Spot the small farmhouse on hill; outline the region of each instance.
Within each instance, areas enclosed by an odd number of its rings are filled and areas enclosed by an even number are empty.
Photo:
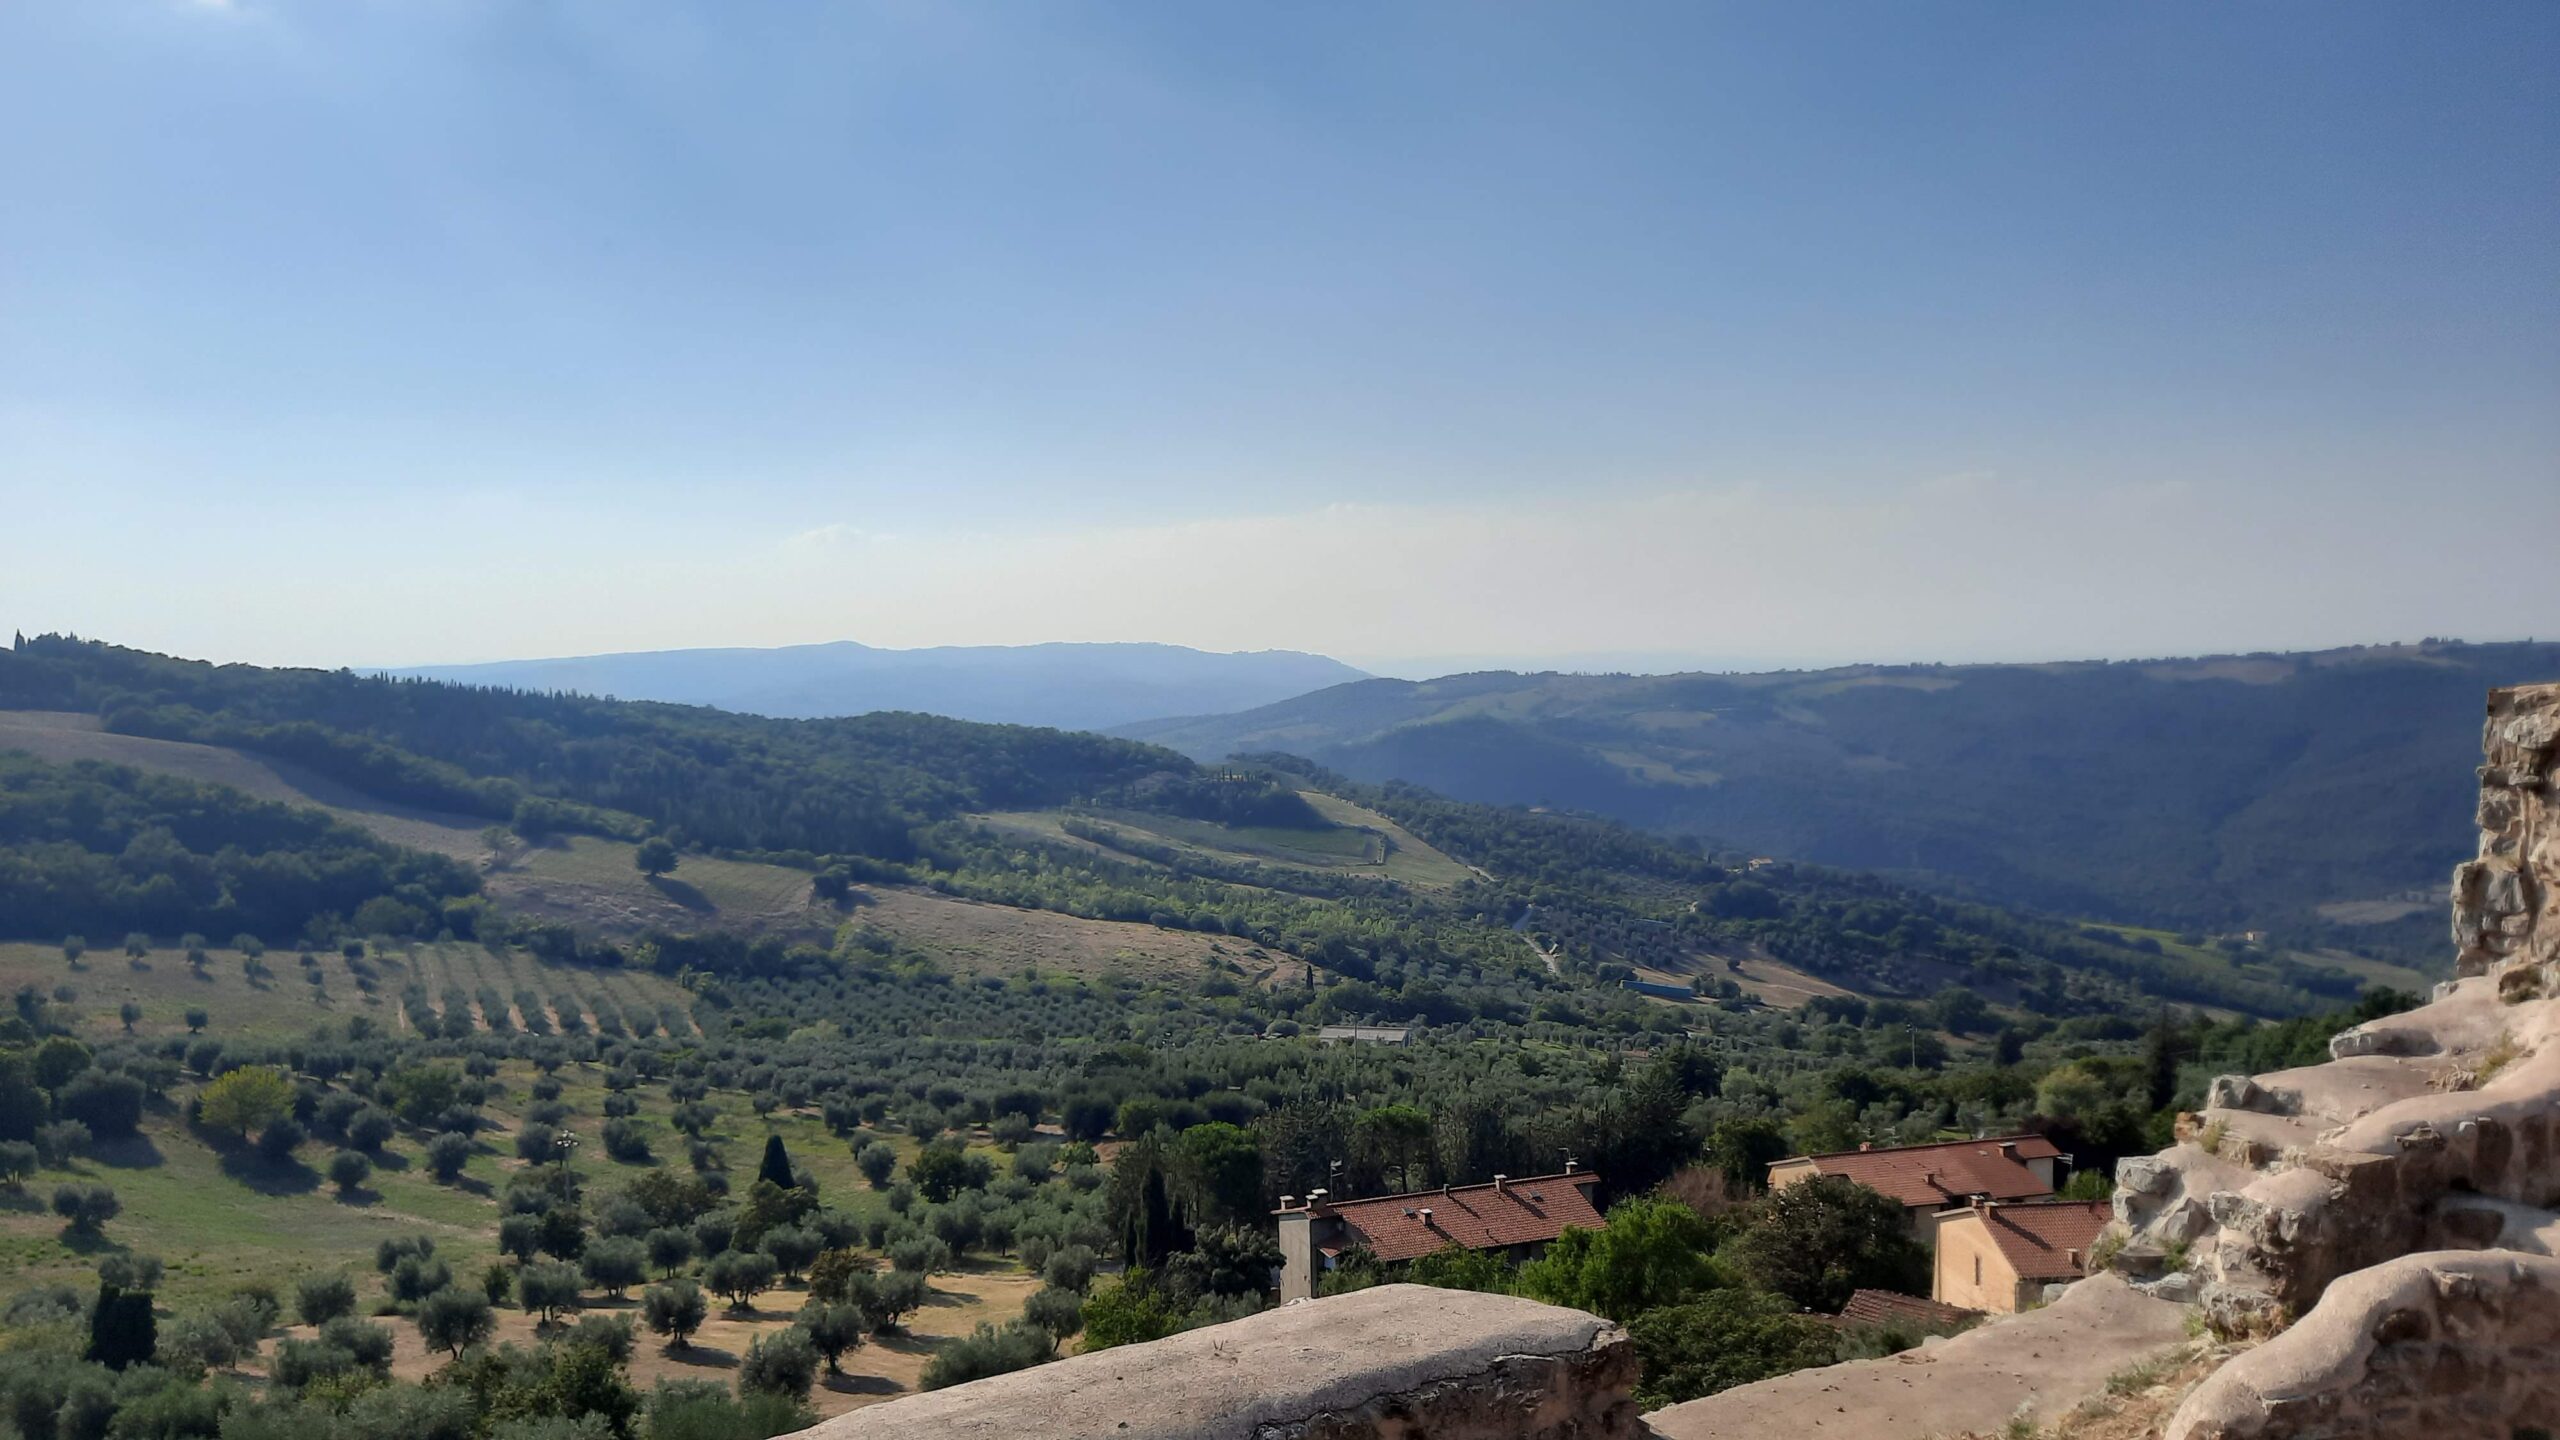
[[[2020,1135],[1887,1148],[1864,1146],[1854,1151],[1786,1158],[1768,1165],[1768,1184],[1774,1190],[1819,1175],[1840,1176],[1889,1196],[1904,1207],[1915,1235],[1925,1243],[1932,1241],[1939,1212],[1983,1196],[1996,1201],[2019,1201],[2053,1196],[2060,1151],[2042,1135]]]
[[[1282,1259],[1281,1302],[1313,1297],[1318,1278],[1349,1250],[1362,1247],[1384,1263],[1408,1262],[1455,1244],[1471,1250],[1500,1252],[1516,1262],[1535,1258],[1567,1228],[1602,1230],[1606,1225],[1591,1197],[1600,1177],[1570,1168],[1566,1172],[1524,1179],[1497,1176],[1489,1183],[1337,1202],[1320,1190],[1304,1198],[1284,1195],[1277,1217]]]
[[[2113,1215],[2109,1202],[2048,1201],[2006,1204],[1987,1201],[1947,1211],[1939,1218],[1933,1296],[1939,1303],[1994,1313],[2011,1313],[2032,1305],[2047,1285],[2080,1280],[2090,1273],[2090,1251]]]

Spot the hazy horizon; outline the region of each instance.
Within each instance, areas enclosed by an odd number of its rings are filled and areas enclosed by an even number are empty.
[[[1312,651],[1372,670],[1564,666],[1651,655],[1672,668],[2152,656],[2345,645],[2483,630],[2560,634],[2560,590],[2484,581],[2510,537],[2560,529],[2560,6],[2227,6],[1308,6],[1281,13],[1184,6],[331,5],[314,0],[102,0],[0,9],[0,185],[0,618],[208,658],[363,667],[854,639],[884,647],[1103,640]]]

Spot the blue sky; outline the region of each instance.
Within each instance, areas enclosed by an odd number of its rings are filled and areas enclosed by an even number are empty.
[[[0,5],[0,576],[0,619],[223,658],[343,664],[851,638],[887,645],[1105,639],[1316,649],[1396,670],[1496,661],[1770,662],[2124,655],[2560,631],[2560,589],[2488,568],[2550,545],[2560,509],[2560,5],[1016,5],[480,0],[18,0]]]

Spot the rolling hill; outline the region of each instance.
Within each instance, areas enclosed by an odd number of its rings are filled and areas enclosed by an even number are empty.
[[[1097,730],[1165,715],[1220,713],[1263,705],[1316,689],[1366,678],[1363,672],[1323,656],[1289,651],[1218,653],[1162,644],[1058,644],[890,649],[845,642],[775,648],[690,649],[397,669],[388,674],[477,685],[700,705],[781,718],[846,716],[879,711],[910,711],[976,721]]]
[[[1811,672],[1645,676],[1484,673],[1420,682],[1362,680],[1236,715],[1136,724],[1115,732],[1209,758],[1270,751],[1304,756],[1361,780],[1399,779],[1480,803],[1563,806],[1763,853],[1878,872],[2048,912],[2211,929],[2279,927],[2416,954],[2436,948],[2437,891],[2473,842],[2468,791],[2447,779],[2471,768],[2482,693],[2491,686],[2560,675],[2560,644],[2425,644],[2156,662],[1851,668]]]

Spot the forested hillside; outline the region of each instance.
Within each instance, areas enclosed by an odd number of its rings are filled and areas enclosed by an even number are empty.
[[[0,658],[0,707],[94,709],[110,731],[208,743],[288,759],[370,793],[492,818],[529,841],[563,829],[769,860],[810,871],[814,890],[844,896],[855,883],[907,884],[1002,905],[1244,938],[1320,966],[1332,981],[1326,1012],[1345,1016],[1515,1019],[1547,1004],[1520,991],[1526,952],[1513,927],[1546,935],[1584,983],[1634,979],[1639,967],[1678,977],[1757,953],[1866,993],[1915,997],[1965,985],[2045,1016],[2105,1010],[2139,993],[2274,1015],[2355,993],[2356,978],[2249,951],[2205,957],[1944,900],[1866,877],[1798,865],[1750,866],[1610,823],[1453,803],[1412,787],[1369,788],[1283,755],[1243,768],[1205,769],[1168,750],[1090,735],[895,715],[784,722],[704,709],[487,690],[323,672],[216,667],[48,636]],[[1214,848],[1171,856],[1069,814],[1125,808],[1225,827],[1332,828],[1297,794],[1300,785],[1367,805],[1475,869],[1456,887],[1415,885],[1359,868],[1309,868]],[[1053,842],[976,822],[986,811],[1069,813]],[[656,953],[698,957],[700,937],[666,935]],[[1587,1018],[1590,1000],[1547,1005]]]
[[[210,666],[48,638],[0,655],[0,734],[49,751],[0,756],[0,1232],[17,1279],[0,1312],[0,1416],[34,1434],[466,1440],[761,1439],[874,1400],[1231,1319],[1267,1305],[1278,1195],[1460,1184],[1578,1164],[1600,1175],[1611,1224],[1530,1265],[1450,1254],[1389,1267],[1349,1254],[1330,1289],[1396,1278],[1522,1293],[1622,1318],[1645,1339],[1649,1395],[1665,1401],[1832,1358],[1850,1341],[1796,1316],[1859,1285],[1920,1285],[1919,1257],[1890,1201],[1803,1187],[1784,1203],[1758,1193],[1767,1160],[1789,1152],[2034,1128],[2088,1167],[2162,1144],[2177,1110],[2239,1056],[2260,1070],[2319,1051],[2338,1023],[2407,1003],[2348,974],[2265,949],[2042,921],[1848,871],[1713,852],[1608,820],[1457,802],[1408,783],[1366,784],[1286,753],[1206,766],[1134,741],[904,716],[809,722],[308,672]],[[1398,1046],[1319,1044],[1320,1026],[1349,1020],[1403,1028]],[[563,903],[612,871],[655,910]],[[716,896],[736,893],[784,919],[732,925]]]
[[[2300,938],[2434,950],[2436,890],[2471,845],[2468,792],[2453,777],[2474,764],[2480,697],[2490,686],[2560,676],[2560,644],[2430,644],[2296,655],[2106,664],[1871,667],[1755,675],[1466,675],[1425,682],[1363,681],[1243,714],[1129,727],[1122,732],[1209,758],[1260,750],[1288,750],[1365,781],[1405,780],[1466,801],[1570,807],[1765,854],[1882,873],[2053,913],[2200,929],[2279,928]]]
[[[786,718],[845,716],[878,711],[912,711],[985,722],[1097,729],[1170,715],[1220,713],[1245,709],[1365,677],[1348,665],[1317,655],[1286,651],[1215,653],[1171,645],[1129,643],[938,647],[902,650],[838,642],[767,649],[695,649],[404,668],[393,674],[482,686],[673,702]]]

